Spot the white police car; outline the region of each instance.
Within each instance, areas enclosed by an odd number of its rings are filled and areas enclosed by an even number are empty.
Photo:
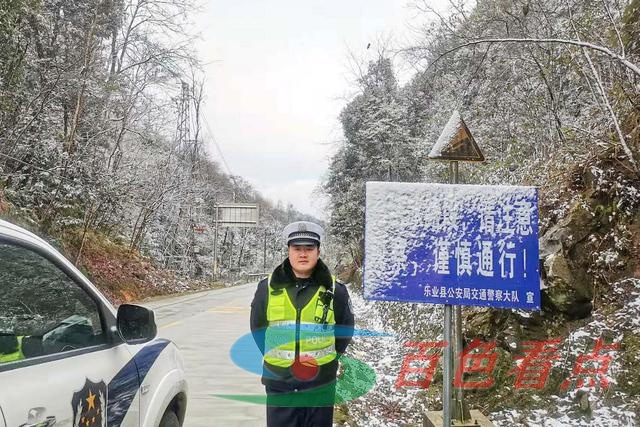
[[[133,305],[121,305],[117,312],[103,295],[68,261],[46,242],[23,229],[0,219],[0,427],[93,426],[125,426],[172,427],[182,425],[186,409],[187,389],[182,359],[175,345],[168,340],[156,338],[156,326],[152,310]]]

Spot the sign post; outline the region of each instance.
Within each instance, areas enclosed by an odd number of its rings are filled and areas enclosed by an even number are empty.
[[[429,159],[450,161],[450,182],[458,185],[458,161],[484,162],[485,158],[483,154],[458,111],[454,111],[439,138],[429,154]],[[443,406],[443,419],[446,426],[450,425],[452,415],[456,419],[462,422],[470,418],[470,412],[464,401],[462,388],[458,387],[454,397],[453,411],[449,410]],[[455,346],[454,355],[461,354],[463,347],[462,324],[462,313],[460,305],[456,305],[453,314],[453,322],[454,326],[452,337],[444,338]],[[448,360],[445,354],[445,364],[450,366],[453,362],[454,370],[458,369],[458,359],[451,360],[451,354]],[[445,375],[443,380],[451,384],[452,378]],[[446,392],[443,401],[449,401],[451,394]],[[447,328],[447,322],[446,315],[447,308],[445,304],[445,328]]]
[[[231,204],[221,204],[214,207],[215,211],[214,246],[213,275],[214,281],[217,277],[218,273],[218,255],[217,251],[218,231],[218,226],[235,227],[256,227],[258,222],[259,214],[259,206],[256,204],[250,204],[235,203]]]

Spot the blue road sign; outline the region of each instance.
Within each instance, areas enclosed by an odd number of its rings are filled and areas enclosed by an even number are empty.
[[[367,299],[378,300],[485,306],[534,310],[540,308],[540,281],[539,276],[537,191],[535,187],[368,182],[366,189],[366,215],[364,281],[364,294]]]

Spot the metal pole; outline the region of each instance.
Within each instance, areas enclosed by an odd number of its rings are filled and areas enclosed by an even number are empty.
[[[455,367],[455,361],[453,358],[453,352],[457,342],[455,336],[452,337],[452,324],[453,306],[447,303],[444,308],[444,340],[447,344],[444,354],[443,381],[443,427],[450,427],[453,412],[451,407],[452,389],[453,376],[452,367]],[[451,183],[456,183],[457,179],[457,162],[453,161],[450,164],[450,179]]]
[[[214,218],[215,222],[214,229],[214,248],[213,253],[214,251],[213,272],[213,277],[214,281],[216,280],[217,276],[218,267],[217,260],[217,252],[218,230],[218,206],[215,206],[215,213]]]
[[[461,306],[457,304],[454,308],[454,334],[455,352],[453,356],[455,373],[460,367],[461,360],[456,357],[462,353],[462,323]],[[455,396],[454,418],[464,422],[466,416],[463,401],[463,391],[462,387],[455,387]]]
[[[267,240],[267,229],[265,228],[264,232],[264,236],[263,255],[263,272],[266,271],[266,258]]]
[[[452,318],[452,305],[446,304],[444,307],[444,341],[448,344],[445,348],[444,353],[443,376],[443,427],[451,427],[451,409],[450,404],[451,396],[452,374],[451,368],[452,356],[451,326]]]
[[[230,236],[229,243],[230,241],[229,256],[229,273],[230,275],[232,271],[233,257],[233,243],[234,235],[233,231],[230,231]]]
[[[461,305],[455,305],[453,312],[453,325],[454,327],[452,340],[453,350],[454,351],[453,358],[454,375],[460,367],[460,361],[457,357],[463,351],[462,320]],[[455,387],[454,402],[452,417],[462,422],[464,422],[467,417],[467,411],[464,404],[463,387]],[[453,161],[450,163],[451,169],[451,179],[453,184],[459,184],[459,165],[457,161]]]
[[[453,328],[451,345],[453,348],[453,364],[454,376],[460,368],[460,361],[456,358],[462,351],[462,306],[456,304],[453,308]],[[453,400],[452,417],[461,421],[465,421],[465,413],[463,401],[462,387],[455,387]],[[454,161],[450,163],[451,181],[452,184],[458,184],[459,180],[458,167],[458,161]]]

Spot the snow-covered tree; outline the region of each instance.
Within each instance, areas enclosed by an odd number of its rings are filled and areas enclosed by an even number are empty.
[[[376,61],[370,63],[367,72],[358,80],[360,92],[343,110],[340,117],[345,139],[332,159],[323,189],[330,195],[331,227],[334,233],[342,239],[344,243],[353,247],[356,254],[360,252],[360,241],[364,224],[364,185],[366,181],[380,180],[389,181],[414,181],[420,178],[420,164],[425,155],[425,149],[421,146],[419,138],[412,133],[407,121],[408,109],[395,77],[391,60],[383,56]]]

